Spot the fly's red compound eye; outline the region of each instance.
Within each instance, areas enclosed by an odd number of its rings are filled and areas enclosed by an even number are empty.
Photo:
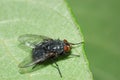
[[[67,52],[69,52],[71,50],[70,46],[66,45],[64,47],[64,51]]]
[[[66,39],[63,40],[65,44],[64,46],[64,50],[65,52],[69,52],[71,50],[70,45]]]

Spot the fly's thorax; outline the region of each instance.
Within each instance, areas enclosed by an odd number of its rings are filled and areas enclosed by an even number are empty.
[[[63,53],[64,49],[62,48],[64,48],[64,44],[63,41],[62,41],[58,39],[59,40],[51,40],[42,45],[46,52],[49,53],[51,52],[59,54]]]

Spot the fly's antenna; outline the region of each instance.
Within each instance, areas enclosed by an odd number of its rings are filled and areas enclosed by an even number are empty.
[[[84,42],[79,42],[81,43],[70,43],[70,45],[75,45],[84,44]]]

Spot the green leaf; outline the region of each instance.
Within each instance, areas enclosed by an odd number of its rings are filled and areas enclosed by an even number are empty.
[[[64,0],[37,0],[1,0],[0,3],[1,10],[0,11],[0,64],[0,79],[3,80],[39,80],[37,79],[44,80],[52,80],[61,79],[57,70],[53,66],[49,65],[44,68],[41,69],[33,72],[24,74],[20,74],[19,71],[18,65],[25,57],[29,55],[29,53],[23,50],[18,47],[19,41],[18,43],[17,39],[20,35],[27,34],[36,34],[48,36],[52,38],[66,39],[70,42],[74,43],[83,41],[83,37],[80,31],[79,27],[72,16]],[[81,45],[72,50],[72,54],[78,54],[81,56],[79,57],[75,57],[60,61],[57,62],[62,73],[63,77],[62,79],[67,80],[92,80],[92,75],[89,69],[89,64],[84,53],[83,46]]]

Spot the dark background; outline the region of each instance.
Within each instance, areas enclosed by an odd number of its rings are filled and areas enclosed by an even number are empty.
[[[67,2],[71,8],[76,19],[82,30],[85,40],[85,51],[90,64],[90,68],[93,74],[94,80],[120,80],[120,1],[118,0],[67,0]]]

